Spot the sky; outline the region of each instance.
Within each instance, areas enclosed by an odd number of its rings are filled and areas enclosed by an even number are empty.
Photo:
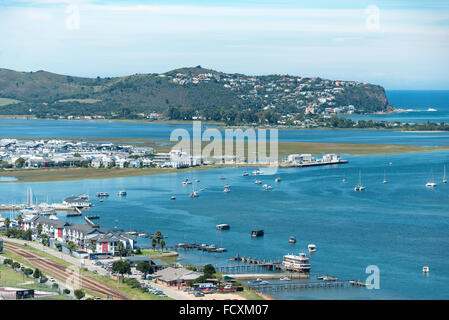
[[[43,70],[63,74],[92,77],[119,76],[140,73],[162,73],[180,67],[199,65],[224,72],[257,75],[281,73],[332,79],[364,81],[381,85],[388,89],[422,89],[449,90],[449,1],[412,1],[388,0],[384,1],[344,0],[337,1],[245,0],[236,1],[190,0],[166,1],[70,0],[0,0],[0,67],[21,71]]]

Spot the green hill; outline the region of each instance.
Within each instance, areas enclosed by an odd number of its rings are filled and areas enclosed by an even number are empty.
[[[283,115],[303,113],[307,106],[313,106],[318,110],[353,105],[357,113],[385,111],[389,106],[383,87],[364,83],[308,78],[286,75],[250,76],[239,74],[226,74],[198,66],[191,68],[181,68],[161,74],[137,74],[123,77],[87,78],[56,74],[44,71],[30,72],[20,72],[0,68],[0,98],[4,101],[14,101],[14,103],[4,103],[0,110],[0,114],[25,114],[43,117],[99,115],[108,118],[132,118],[141,117],[154,112],[163,113],[172,118],[187,119],[197,116],[206,119],[231,122],[261,122],[262,118],[270,123]]]

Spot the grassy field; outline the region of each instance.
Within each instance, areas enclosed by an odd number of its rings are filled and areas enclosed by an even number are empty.
[[[169,173],[177,173],[198,170],[205,170],[214,168],[214,166],[203,166],[194,168],[182,169],[148,168],[120,168],[107,169],[85,168],[50,169],[18,170],[4,171],[0,172],[0,176],[4,177],[9,176],[17,178],[17,181],[4,181],[0,183],[21,182],[31,182],[54,181],[80,180],[87,179],[100,179],[126,177],[140,176]]]
[[[20,101],[18,100],[6,98],[1,98],[0,96],[0,107],[3,106],[5,106],[11,104],[19,103]]]
[[[49,292],[53,290],[47,286],[34,281],[33,279],[28,277],[21,273],[16,271],[9,267],[4,265],[0,265],[0,271],[1,275],[0,282],[0,286],[7,286],[26,289],[31,289]]]

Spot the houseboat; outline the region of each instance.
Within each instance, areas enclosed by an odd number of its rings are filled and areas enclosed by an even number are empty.
[[[311,266],[309,260],[309,259],[305,253],[299,253],[299,255],[290,254],[283,256],[282,267],[285,270],[299,272],[310,272]]]
[[[264,230],[260,229],[256,229],[258,230],[254,230],[251,232],[251,236],[254,237],[259,237],[264,236]]]

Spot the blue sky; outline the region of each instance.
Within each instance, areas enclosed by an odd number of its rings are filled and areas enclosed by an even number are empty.
[[[193,0],[163,1],[25,0],[0,0],[0,67],[24,71],[46,70],[58,73],[85,76],[117,76],[138,73],[164,72],[178,67],[199,65],[221,71],[254,74],[286,73],[304,76],[319,76],[324,78],[366,81],[382,85],[388,89],[449,89],[449,1],[349,1],[311,1],[267,0],[219,1]]]

